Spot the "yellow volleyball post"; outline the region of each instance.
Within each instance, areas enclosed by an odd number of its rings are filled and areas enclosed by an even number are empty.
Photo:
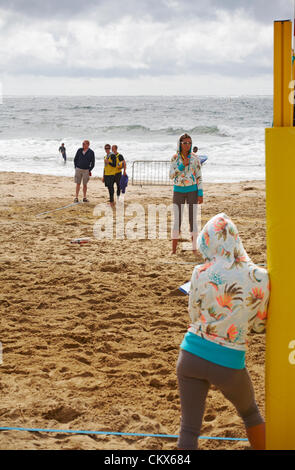
[[[293,48],[292,51],[292,80],[291,85],[292,83],[291,90],[291,94],[293,90],[293,103],[294,103],[294,98],[295,98],[294,94],[295,92],[294,88],[295,84],[295,52]],[[293,126],[295,125],[294,104],[293,105]],[[295,22],[295,17],[294,19],[294,24]],[[291,97],[292,95],[290,95],[290,99]],[[295,41],[295,36],[294,39]]]
[[[292,80],[292,50],[291,46],[292,38],[292,25],[291,21],[276,21],[274,24],[274,98],[274,127],[289,126],[293,126],[293,107],[289,99],[290,89],[289,87]]]
[[[267,229],[267,262],[271,285],[271,292],[268,315],[266,343],[266,450],[295,450],[295,293],[295,129],[293,125],[293,108],[294,88],[291,84],[293,77],[292,68],[292,21],[275,21],[274,26],[274,127],[265,130],[266,161],[266,207]]]

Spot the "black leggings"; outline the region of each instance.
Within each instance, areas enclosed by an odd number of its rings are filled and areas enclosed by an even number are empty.
[[[105,186],[108,188],[110,200],[111,203],[114,202],[114,191],[115,175],[105,175],[104,178]]]
[[[263,423],[263,419],[260,414],[255,400],[253,387],[247,369],[234,369],[221,366],[201,358],[181,349],[177,364],[177,373],[182,413],[178,449],[193,450],[198,448],[198,438],[200,434],[205,407],[205,403],[208,391],[211,384],[217,386],[228,400],[234,405],[239,415],[243,420],[246,427],[251,427]]]
[[[120,181],[122,173],[120,172],[121,173],[116,173],[115,176],[115,182],[117,186],[117,196],[120,196],[121,191],[120,186]]]

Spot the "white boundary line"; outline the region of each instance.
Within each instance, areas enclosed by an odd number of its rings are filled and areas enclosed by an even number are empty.
[[[65,209],[71,207],[76,206],[83,203],[79,202],[76,202],[78,203],[72,203],[68,205],[55,209],[40,213],[36,215],[36,217],[57,211]]]

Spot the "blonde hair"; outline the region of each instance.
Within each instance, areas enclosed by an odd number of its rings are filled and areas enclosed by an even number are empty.
[[[180,143],[184,140],[188,138],[192,141],[192,140],[191,136],[186,133],[182,135],[179,140],[180,142]]]

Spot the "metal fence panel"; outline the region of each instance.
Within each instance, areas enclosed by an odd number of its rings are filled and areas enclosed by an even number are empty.
[[[169,175],[170,161],[148,161],[134,161],[132,164],[132,185],[168,185],[173,185],[173,180],[169,179]]]

